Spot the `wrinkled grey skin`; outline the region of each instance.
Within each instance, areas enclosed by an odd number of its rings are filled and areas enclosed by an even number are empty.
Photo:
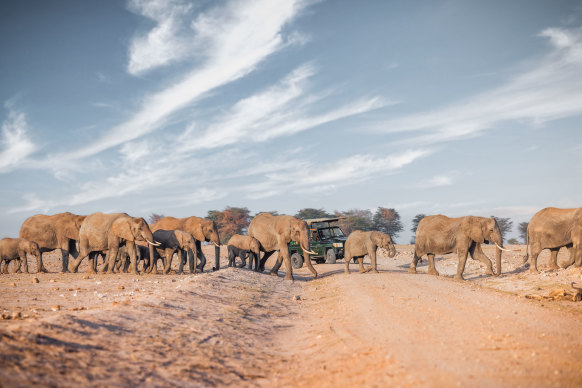
[[[37,243],[21,238],[3,238],[0,242],[0,265],[4,262],[4,267],[1,273],[8,273],[8,268],[9,262],[14,260],[18,262],[18,266],[15,272],[19,273],[21,270],[22,263],[24,263],[24,272],[28,274],[28,267],[27,254],[33,255],[38,259],[40,256],[40,250]]]
[[[578,267],[582,266],[582,208],[577,208],[563,209],[550,207],[541,210],[534,215],[528,224],[527,233],[527,250],[524,260],[524,265],[530,258],[530,272],[535,273],[539,273],[537,266],[537,259],[542,250],[547,249],[551,250],[550,265],[550,269],[558,269],[557,257],[560,248],[565,247],[569,250],[570,259],[562,265],[564,269],[574,264]]]
[[[148,268],[148,273],[149,272],[155,269],[154,273],[157,272],[157,261],[159,256],[165,257],[164,274],[170,273],[172,260],[174,253],[177,253],[180,263],[178,273],[183,273],[183,268],[184,262],[182,259],[182,253],[188,253],[190,272],[193,273],[197,272],[196,265],[197,258],[196,251],[196,241],[191,234],[180,230],[169,230],[159,229],[154,232],[153,236],[160,245],[155,250],[156,257],[152,260],[150,268]]]
[[[492,269],[492,263],[481,249],[481,243],[492,242],[503,248],[501,233],[497,222],[492,218],[469,216],[454,218],[450,218],[443,215],[432,215],[424,218],[419,222],[416,234],[415,252],[413,260],[410,266],[409,273],[416,273],[416,266],[420,258],[424,255],[428,255],[429,267],[428,273],[438,276],[434,261],[435,254],[457,253],[459,262],[455,279],[462,280],[468,253],[474,259],[481,261],[486,267],[486,273],[492,275],[501,275],[501,250],[496,247],[496,264],[498,272],[494,273]]]
[[[349,264],[352,258],[357,258],[359,265],[359,272],[362,273],[370,271],[378,274],[377,267],[376,252],[379,247],[387,250],[390,258],[395,257],[396,251],[390,235],[375,231],[353,231],[348,237],[345,244],[345,273],[349,275]],[[364,270],[363,263],[363,258],[367,255],[370,257],[371,265],[368,269]]]

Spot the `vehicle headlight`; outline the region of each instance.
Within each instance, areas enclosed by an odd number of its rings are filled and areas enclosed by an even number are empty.
[[[341,243],[333,243],[333,246],[339,248],[343,247],[343,243],[339,242]]]

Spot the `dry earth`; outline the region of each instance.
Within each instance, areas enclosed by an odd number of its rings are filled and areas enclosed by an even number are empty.
[[[463,283],[450,278],[457,269],[454,254],[436,258],[441,277],[426,275],[426,259],[418,265],[418,275],[406,273],[412,257],[412,246],[398,246],[395,259],[380,257],[380,274],[360,274],[352,263],[350,276],[344,275],[344,263],[316,265],[320,277],[314,281],[306,267],[296,271],[296,282],[235,268],[193,275],[111,275],[57,274],[60,264],[55,254],[45,256],[49,274],[12,274],[0,276],[2,315],[15,318],[0,320],[0,386],[305,386],[524,386],[582,387],[582,302],[534,300],[524,298],[529,294],[546,295],[555,288],[571,290],[570,282],[582,286],[582,274],[579,268],[547,271],[548,252],[544,252],[538,261],[542,274],[532,276],[521,265],[524,246],[515,246],[523,252],[503,255],[503,277],[484,276],[482,264],[469,259]],[[484,251],[492,258],[494,249],[487,246]],[[212,247],[205,247],[207,259],[211,257]],[[224,256],[220,265],[225,266],[228,260]]]

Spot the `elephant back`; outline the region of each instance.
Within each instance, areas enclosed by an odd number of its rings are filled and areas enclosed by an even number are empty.
[[[56,227],[56,222],[59,217],[39,214],[27,218],[23,223],[20,230],[19,237],[36,242],[41,249],[54,249],[58,248],[58,239]]]

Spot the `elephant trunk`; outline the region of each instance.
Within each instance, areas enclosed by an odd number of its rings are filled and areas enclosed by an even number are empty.
[[[396,253],[395,247],[394,244],[391,244],[389,248],[389,251],[388,256],[391,258],[395,257]]]
[[[215,265],[213,268],[214,272],[215,271],[220,269],[220,246],[215,244]]]

